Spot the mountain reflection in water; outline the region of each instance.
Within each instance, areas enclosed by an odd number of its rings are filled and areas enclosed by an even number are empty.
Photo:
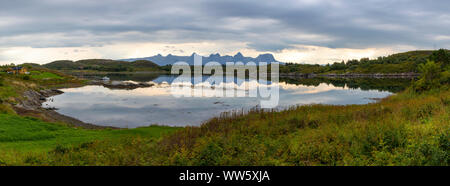
[[[171,86],[176,76],[164,75],[156,76],[152,74],[116,75],[108,74],[111,80],[146,82],[154,83],[154,86],[146,88],[139,88],[131,90],[109,89],[102,86],[86,86],[78,88],[61,89],[66,93],[53,97],[43,104],[44,107],[55,107],[59,113],[76,118],[82,121],[98,125],[132,128],[154,124],[176,126],[199,125],[203,122],[226,111],[246,109],[252,109],[260,103],[260,97],[212,97],[208,96],[194,97],[174,97]],[[409,84],[410,80],[400,79],[393,80],[387,79],[331,79],[317,78],[313,79],[280,79],[279,86],[279,110],[293,105],[316,104],[331,104],[335,105],[356,104],[365,104],[374,102],[374,98],[383,98],[401,90]],[[216,90],[203,87],[204,80],[201,85],[188,86],[189,89],[202,89],[206,95],[215,95],[207,92]],[[249,91],[239,89],[235,91]],[[208,78],[204,75],[203,80]]]

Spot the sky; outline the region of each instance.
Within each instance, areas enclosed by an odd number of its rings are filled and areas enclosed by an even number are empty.
[[[152,56],[158,54],[190,55],[194,52],[206,56],[213,53],[233,55],[240,51],[243,55],[254,57],[262,53],[272,53],[278,61],[317,64],[324,64],[332,62],[365,57],[373,58],[411,50],[450,48],[450,0],[369,0],[365,1],[323,0],[248,0],[244,1],[226,0],[115,0],[102,1],[82,0],[15,0],[13,1],[0,1],[0,64],[31,62],[42,64],[61,59],[76,60],[94,58],[120,59]]]

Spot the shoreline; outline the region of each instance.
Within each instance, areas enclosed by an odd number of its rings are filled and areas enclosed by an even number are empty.
[[[27,99],[20,101],[19,104],[13,106],[14,111],[19,115],[23,116],[27,116],[36,117],[48,122],[59,122],[75,127],[79,127],[87,129],[120,129],[120,128],[109,126],[101,126],[89,123],[86,123],[75,118],[61,114],[52,109],[42,107],[42,105],[49,97],[58,95],[63,93],[65,93],[57,89],[45,89],[40,91],[30,90],[26,91],[21,95]]]
[[[112,81],[92,80],[81,78],[87,81],[81,84],[64,84],[60,86],[56,86],[55,88],[49,88],[38,91],[34,90],[29,90],[22,93],[25,100],[21,100],[19,104],[12,106],[16,113],[22,116],[29,116],[36,117],[49,122],[61,122],[70,126],[86,128],[87,129],[124,129],[124,128],[109,126],[103,126],[84,122],[72,117],[61,114],[51,108],[44,108],[42,104],[50,97],[64,93],[58,89],[65,88],[73,88],[91,85],[97,85],[112,89],[120,89],[131,90],[141,88],[151,87],[155,84],[143,83],[144,82],[134,83],[122,82],[116,83]],[[369,78],[412,78],[417,76],[419,74],[413,73],[380,74],[313,74],[285,73],[279,73],[280,77],[311,78]],[[148,72],[127,72],[131,74],[145,73],[154,74],[160,74],[162,73]],[[107,74],[111,72],[103,72]],[[374,100],[377,102],[380,100]]]
[[[316,77],[337,78],[414,78],[419,76],[421,74],[412,72],[404,73],[385,73],[387,74],[380,73],[370,74],[356,73],[336,74],[307,74],[292,72],[294,73],[279,73],[280,77],[293,77],[312,78]]]
[[[131,90],[139,88],[146,88],[154,86],[154,84],[147,83],[141,82],[136,83],[132,83],[120,81],[107,81],[107,82],[99,80],[91,80],[85,85],[97,85],[102,86],[106,88],[114,90],[115,89],[120,89]]]
[[[58,89],[45,89],[40,91],[29,90],[24,92],[23,95],[26,99],[26,101],[22,101],[20,105],[13,106],[14,110],[20,115],[25,116],[32,116],[40,118],[45,121],[54,122],[60,122],[70,125],[68,126],[81,127],[87,129],[129,129],[127,128],[116,127],[110,126],[103,126],[84,122],[72,117],[62,114],[58,113],[55,109],[49,108],[44,108],[42,104],[47,101],[47,98],[65,93]],[[102,81],[90,80],[83,85],[69,86],[64,86],[64,88],[74,88],[83,86],[96,85],[102,86],[109,89],[123,89],[130,90],[138,88],[149,87],[153,86],[153,84],[139,83],[136,84],[132,83],[128,83],[113,85],[109,82],[109,83]],[[366,98],[375,101],[371,103],[377,103],[381,100],[389,97],[393,95],[388,95],[387,97],[379,98]],[[174,127],[175,126],[160,125],[156,126]],[[290,105],[289,107],[298,105]],[[198,125],[199,128],[202,125]],[[279,110],[278,112],[283,111]]]

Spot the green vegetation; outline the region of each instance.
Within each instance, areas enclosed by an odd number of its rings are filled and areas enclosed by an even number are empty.
[[[385,57],[380,57],[376,59],[371,59],[365,58],[358,60],[349,60],[346,62],[336,62],[332,64],[322,65],[300,64],[286,63],[288,64],[280,66],[280,73],[290,73],[294,72],[306,74],[332,74],[355,73],[367,74],[384,73],[382,74],[391,73],[397,73],[420,72],[419,66],[426,63],[428,60],[445,63],[450,63],[450,51],[443,49],[435,51],[413,51],[395,54]]]
[[[450,83],[450,54],[443,50],[440,50],[435,52],[430,56],[430,60],[423,64],[419,64],[418,68],[421,75],[419,80],[413,84],[416,91],[423,91],[430,90],[442,84],[446,84]]]
[[[23,74],[19,75],[7,74],[3,72],[11,66],[9,65],[5,66],[0,66],[0,86],[0,113],[15,113],[12,107],[20,101],[24,99],[22,95],[25,91],[29,90],[33,90],[38,91],[43,89],[63,87],[67,87],[78,86],[83,85],[84,81],[79,80],[71,76],[66,75],[59,72],[54,71],[38,67],[25,66],[32,71],[29,75]]]
[[[22,96],[25,91],[32,90],[37,91],[45,89],[54,88],[58,88],[78,86],[84,85],[85,81],[74,78],[76,77],[69,76],[53,70],[46,69],[41,67],[28,65],[22,65],[30,71],[30,74],[21,74],[17,75],[4,73],[4,71],[14,65],[7,65],[5,66],[0,66],[0,87],[0,113],[15,113],[13,110],[13,106],[15,105],[25,98]]]
[[[22,66],[28,69],[29,74],[21,74],[17,75],[2,73],[0,75],[1,79],[3,79],[3,85],[5,89],[12,90],[20,94],[24,91],[30,89],[35,90],[39,90],[47,88],[70,87],[84,84],[85,82],[84,80],[80,80],[72,76],[64,74],[58,71],[52,70],[38,66],[27,64],[25,64],[20,66]],[[11,66],[9,65],[5,66],[1,66],[0,71],[3,72]],[[0,91],[1,95],[3,91]]]
[[[32,71],[30,72],[31,78],[40,80],[49,79],[61,79],[64,78],[56,74],[49,72]]]
[[[425,64],[421,64],[419,65],[419,69],[421,73],[420,79],[416,82],[414,84],[414,89],[418,91],[422,91],[429,90],[440,85],[441,78],[440,65],[439,65],[432,61],[430,61]]]
[[[54,149],[61,151],[61,149],[68,148],[75,145],[83,145],[100,140],[117,140],[130,137],[137,138],[156,139],[166,133],[177,130],[179,128],[154,126],[127,130],[115,130],[111,129],[97,130],[90,130],[66,126],[62,124],[50,123],[44,122],[35,118],[23,117],[11,114],[0,114],[0,148],[2,152],[0,155],[0,164],[17,165],[28,163],[30,163],[30,155],[36,155],[49,152]]]

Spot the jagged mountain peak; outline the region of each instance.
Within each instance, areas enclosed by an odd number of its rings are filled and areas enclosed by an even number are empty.
[[[244,57],[241,52],[236,53],[233,57],[236,58],[243,58]]]
[[[210,57],[220,57],[222,56],[218,53],[214,54],[210,54],[209,58]]]
[[[212,61],[218,62],[224,64],[227,62],[236,62],[240,61],[246,63],[251,61],[256,63],[261,62],[265,62],[269,63],[274,62],[278,62],[273,56],[272,54],[268,53],[258,55],[256,58],[249,57],[245,57],[241,52],[237,52],[234,56],[227,55],[223,56],[219,53],[211,54],[208,57],[202,56],[203,63],[206,63]],[[186,62],[191,65],[195,64],[194,63],[194,58],[192,57],[198,53],[193,52],[190,56],[178,56],[169,54],[165,57],[160,54],[150,57],[141,58],[127,59],[123,59],[123,61],[147,60],[151,61],[161,66],[173,64],[180,61]]]

